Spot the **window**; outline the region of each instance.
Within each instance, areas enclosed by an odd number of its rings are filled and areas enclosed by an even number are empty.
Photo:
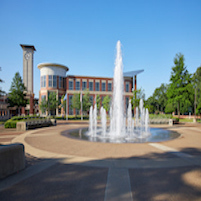
[[[100,83],[99,82],[95,82],[95,91],[99,91],[100,89]]]
[[[126,82],[126,92],[129,92],[129,82]]]
[[[86,81],[82,81],[82,90],[85,90],[87,87],[87,82]]]
[[[106,91],[106,83],[104,82],[102,82],[102,91]]]
[[[76,115],[79,115],[80,113],[80,112],[77,108],[76,110]]]
[[[91,105],[93,105],[93,96],[90,96],[89,102],[90,100]]]
[[[93,91],[93,82],[91,80],[89,83],[89,91]]]
[[[46,87],[46,76],[44,76],[43,81],[43,87]]]
[[[52,75],[49,75],[48,78],[49,81],[48,84],[49,87],[52,87]]]
[[[128,108],[129,102],[129,97],[126,97],[126,110]]]
[[[46,87],[46,76],[41,76],[41,88]]]
[[[76,81],[76,90],[80,90],[80,81]]]
[[[74,86],[73,88],[73,81],[71,80],[69,80],[69,90],[73,90]]]
[[[112,83],[108,83],[108,91],[112,91]]]
[[[64,88],[64,81],[63,77],[59,77],[59,88]]]
[[[59,104],[58,104],[60,107],[58,107],[58,114],[61,114],[61,102],[62,95],[60,95],[59,94],[58,99]]]
[[[48,87],[58,88],[57,87],[57,76],[55,75],[49,75],[48,78],[49,82],[48,83]],[[45,86],[46,84],[46,78],[45,80]]]
[[[67,78],[63,77],[63,86],[64,90],[66,87],[66,79]]]
[[[42,95],[41,98],[41,100],[45,99],[46,101],[46,95]]]
[[[55,75],[53,75],[53,88],[57,88],[57,76]]]
[[[72,103],[72,99],[73,95],[69,95],[69,115],[73,115]]]

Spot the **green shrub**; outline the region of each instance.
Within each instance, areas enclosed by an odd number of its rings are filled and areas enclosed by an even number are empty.
[[[170,114],[149,114],[149,118],[152,119],[171,119],[172,117],[172,115]]]
[[[173,118],[173,120],[175,123],[179,123],[179,118]]]
[[[7,128],[16,128],[16,123],[19,121],[11,121],[7,120],[9,121],[5,122],[4,127]]]

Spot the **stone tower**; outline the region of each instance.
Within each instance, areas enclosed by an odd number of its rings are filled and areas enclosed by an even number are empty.
[[[34,112],[34,101],[33,84],[33,57],[34,51],[36,51],[35,47],[31,45],[26,45],[20,44],[23,50],[23,82],[27,90],[26,91],[26,96],[28,100],[29,98],[29,102],[30,104],[21,112],[25,114],[25,109],[28,110],[29,110],[29,114],[33,114]]]

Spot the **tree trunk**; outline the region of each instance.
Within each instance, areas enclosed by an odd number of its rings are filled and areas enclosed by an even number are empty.
[[[178,118],[180,118],[180,105],[178,101]]]

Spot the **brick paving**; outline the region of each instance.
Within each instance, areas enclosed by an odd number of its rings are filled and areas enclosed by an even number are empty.
[[[89,142],[68,138],[60,134],[63,130],[69,130],[88,126],[87,122],[76,121],[72,122],[60,121],[56,127],[45,128],[28,131],[22,135],[18,134],[14,141],[18,140],[24,142],[29,161],[27,168],[24,172],[28,172],[34,169],[35,173],[30,174],[30,177],[21,172],[20,174],[24,179],[20,181],[20,177],[15,175],[0,182],[0,200],[94,200],[115,201],[130,197],[122,200],[154,200],[152,201],[167,200],[182,200],[186,201],[191,200],[201,200],[201,124],[184,124],[176,125],[172,127],[160,125],[153,125],[156,127],[161,127],[179,132],[182,137],[169,141],[157,143],[186,154],[175,154],[150,145],[149,143],[139,144],[113,144]],[[128,187],[121,190],[121,182],[113,176],[115,172],[125,172],[128,171]],[[37,170],[46,160],[54,162],[45,169],[37,171]],[[4,182],[8,184],[10,181],[10,187],[2,188]],[[112,183],[113,186],[107,185]],[[55,159],[63,157],[63,159]],[[115,184],[116,180],[119,184]],[[122,175],[117,175],[121,178]]]

